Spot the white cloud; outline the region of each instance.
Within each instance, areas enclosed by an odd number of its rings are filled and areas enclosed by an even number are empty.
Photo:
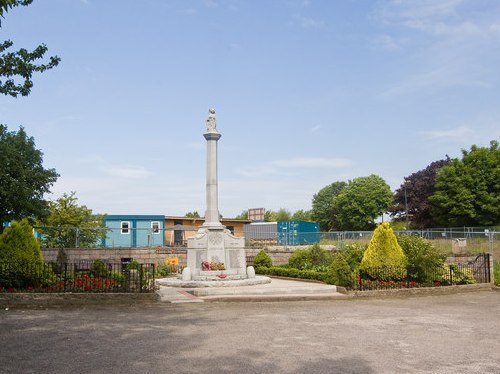
[[[218,5],[218,3],[216,1],[212,0],[204,0],[204,3],[205,7],[210,8],[219,6]]]
[[[298,22],[300,26],[306,29],[311,29],[320,28],[324,27],[325,23],[322,21],[313,18],[300,16],[295,16],[296,21]]]
[[[438,36],[456,38],[497,36],[499,31],[499,18],[493,7],[491,12],[471,12],[465,7],[469,4],[474,4],[474,1],[460,0],[420,0],[418,1],[408,0],[381,1],[375,12],[375,18],[379,21],[386,25],[398,25]]]
[[[379,1],[373,18],[384,31],[371,40],[374,45],[390,50],[398,48],[410,55],[414,63],[406,65],[411,69],[403,73],[404,78],[398,82],[393,82],[390,88],[384,92],[382,96],[391,96],[424,92],[428,94],[434,91],[454,87],[491,88],[497,75],[495,70],[491,68],[491,62],[497,58],[498,42],[500,35],[500,3],[491,3],[487,9],[482,7],[473,0],[418,0],[388,0]]]
[[[278,173],[276,169],[268,165],[263,165],[265,166],[257,167],[243,168],[238,170],[237,173],[238,174],[244,177],[249,178],[261,178]]]
[[[188,8],[183,10],[183,13],[187,15],[192,16],[196,14],[197,14],[197,10],[194,8]]]
[[[311,129],[310,127],[310,132],[314,133],[319,131],[321,129],[321,125],[317,125],[313,126]]]
[[[476,131],[466,126],[461,126],[453,129],[443,130],[438,130],[422,131],[421,133],[425,135],[430,139],[435,140],[459,140],[461,141],[465,139],[469,142],[471,138],[474,138],[476,134]]]
[[[390,0],[388,1],[380,1],[375,12],[375,17],[385,23],[402,23],[410,27],[418,28],[423,26],[434,20],[456,14],[458,8],[465,0],[420,0],[416,1],[412,0]]]
[[[482,77],[479,67],[477,73],[458,61],[451,61],[438,67],[432,68],[427,71],[416,73],[397,83],[381,94],[381,96],[394,96],[414,93],[424,91],[428,93],[433,93],[437,90],[449,87],[489,87],[490,83]],[[468,71],[468,74],[464,74],[464,71]]]
[[[380,47],[387,50],[396,50],[400,48],[401,41],[398,40],[390,35],[386,34],[384,34],[375,37],[372,42],[375,46]]]
[[[189,211],[196,210],[200,211],[205,205],[204,183],[203,179],[187,179],[177,180],[170,177],[155,175],[154,184],[151,180],[135,179],[130,180],[125,183],[121,180],[111,176],[103,177],[95,175],[80,177],[61,176],[53,187],[53,195],[49,198],[54,199],[70,191],[75,191],[80,203],[88,207],[97,213],[116,214],[153,214],[182,215]]]
[[[296,172],[292,169],[297,169],[328,168],[347,168],[353,164],[350,160],[338,158],[324,158],[304,157],[302,158],[296,158],[281,160],[276,160],[257,167],[246,168],[242,168],[237,171],[237,174],[249,178],[263,178],[275,175],[285,176],[286,175],[290,175],[290,171]]]
[[[289,168],[343,168],[351,166],[352,164],[351,160],[336,158],[318,158],[307,157],[303,158],[297,158],[285,160],[278,160],[273,162],[272,164],[278,167]]]
[[[140,167],[135,167],[120,166],[108,168],[104,171],[109,175],[115,177],[127,179],[137,179],[144,178],[148,177],[152,175],[152,173],[144,168]]]

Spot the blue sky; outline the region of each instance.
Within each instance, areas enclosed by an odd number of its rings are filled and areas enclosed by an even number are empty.
[[[285,209],[310,209],[313,195],[329,183],[377,173],[395,190],[402,182],[403,178],[446,156],[457,157],[473,144],[485,146],[493,139],[500,140],[500,2],[496,0],[331,0],[141,0],[36,0],[32,6],[12,9],[1,23],[0,39],[13,39],[15,47],[33,48],[43,42],[63,60],[57,68],[35,77],[31,96],[24,98],[0,97],[0,121],[14,130],[22,124],[44,154],[44,165],[56,169],[61,176],[49,196],[53,200],[65,192],[76,191],[80,202],[97,213],[182,215],[189,211],[205,212],[205,121],[209,107],[217,109],[217,126],[222,135],[219,145],[219,211],[228,218],[248,208]]]

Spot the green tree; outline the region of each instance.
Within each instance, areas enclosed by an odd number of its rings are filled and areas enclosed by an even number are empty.
[[[33,0],[0,0],[0,17],[4,19],[4,14],[10,9],[16,6],[17,6],[21,5],[26,6],[32,3]],[[1,19],[0,21],[0,27],[1,25]]]
[[[99,245],[99,241],[105,238],[106,232],[104,221],[102,215],[93,215],[92,210],[83,205],[81,206],[77,204],[77,198],[74,191],[69,194],[65,194],[55,201],[49,202],[50,214],[46,220],[37,222],[38,230],[43,236],[43,243],[46,247],[55,248],[91,247],[95,247]]]
[[[313,197],[312,203],[311,218],[320,224],[320,231],[330,231],[338,229],[338,223],[336,219],[337,215],[334,202],[339,193],[347,186],[347,182],[339,181],[340,182],[335,182],[323,188],[316,194]]]
[[[192,211],[194,212],[189,212],[185,214],[185,217],[188,218],[200,218],[200,216],[198,212],[196,211]]]
[[[372,230],[375,226],[375,220],[381,215],[388,210],[392,203],[393,195],[389,186],[382,178],[376,175],[356,178],[348,182],[347,186],[342,190],[334,200],[333,208],[336,213],[336,219],[338,222],[338,229],[343,230]]]
[[[291,219],[291,215],[290,211],[289,211],[284,208],[280,208],[277,212],[275,211],[266,211],[265,214],[265,221],[269,222],[288,221]]]
[[[433,206],[432,214],[437,223],[446,227],[457,226],[491,226],[500,223],[500,150],[498,141],[490,141],[490,147],[479,147],[473,145],[470,151],[462,150],[462,159],[453,159],[450,163],[439,170],[436,179],[436,192],[429,198]]]
[[[284,208],[280,208],[276,213],[276,221],[287,221],[291,220],[291,212],[288,210]]]
[[[376,228],[366,250],[365,251],[360,265],[360,269],[362,273],[374,279],[384,279],[393,280],[405,278],[406,274],[407,259],[393,231],[388,222],[384,222]]]
[[[43,58],[48,49],[46,45],[42,44],[37,47],[31,52],[23,48],[16,51],[7,52],[13,45],[13,41],[7,40],[0,43],[0,93],[14,97],[20,95],[25,96],[29,95],[33,86],[32,75],[37,72],[42,72],[51,69],[59,64],[60,58],[56,56],[51,56],[48,63],[42,64],[33,63]],[[5,13],[10,9],[17,6],[26,6],[32,3],[32,0],[0,0],[0,15],[3,19]]]
[[[301,209],[293,213],[292,217],[291,215],[291,220],[297,220],[308,221],[312,221],[311,215],[311,211],[305,211]]]
[[[248,220],[248,210],[243,210],[240,214],[235,217],[235,219],[246,220]]]
[[[48,215],[48,205],[44,198],[44,194],[48,193],[50,188],[57,179],[58,175],[54,169],[43,169],[43,153],[35,148],[34,138],[28,137],[23,127],[16,132],[8,132],[6,126],[0,124],[0,232],[3,228],[2,223],[23,218],[42,218]]]
[[[404,183],[395,191],[394,198],[394,203],[390,210],[390,214],[397,221],[401,221],[410,226],[405,228],[427,228],[435,226],[435,222],[432,216],[432,205],[429,199],[435,192],[436,175],[439,170],[450,162],[449,158],[433,162],[424,169],[405,177]]]

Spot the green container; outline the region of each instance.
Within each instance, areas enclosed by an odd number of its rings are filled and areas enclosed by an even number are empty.
[[[296,221],[282,221],[278,222],[278,244],[283,246],[290,245],[292,246],[297,245],[306,245],[319,243],[320,239],[319,223],[306,221],[294,220]]]

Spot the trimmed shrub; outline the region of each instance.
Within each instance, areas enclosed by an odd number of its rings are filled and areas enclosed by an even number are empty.
[[[0,286],[7,288],[18,288],[37,287],[50,282],[53,277],[52,268],[46,269],[44,267],[40,246],[33,234],[33,230],[26,219],[19,221],[12,221],[10,226],[6,228],[0,236]],[[42,278],[41,273],[47,276]]]
[[[443,267],[445,257],[433,246],[431,242],[418,236],[402,235],[397,238],[397,239],[406,256],[408,262],[407,269],[409,278],[418,282],[425,283],[431,281],[433,270]]]
[[[263,250],[260,250],[254,258],[253,264],[255,268],[260,267],[265,267],[269,268],[273,266],[272,261],[269,255]]]
[[[140,265],[137,260],[133,260],[127,264],[126,269],[129,270],[138,270],[140,269]]]
[[[102,260],[98,259],[93,262],[93,263],[91,267],[90,272],[93,276],[100,277],[105,277],[109,275],[110,271],[107,266]]]
[[[302,250],[298,250],[293,253],[290,257],[288,263],[290,267],[301,270],[308,269],[312,268],[312,263],[309,254],[308,250],[304,249]]]
[[[333,260],[327,272],[326,283],[333,284],[345,287],[352,287],[355,282],[355,275],[346,259],[346,256],[342,253],[340,253],[335,255]]]
[[[310,270],[325,271],[330,264],[333,258],[332,252],[323,249],[317,244],[316,244],[306,249],[296,251],[290,256],[288,264],[292,267],[301,270]]]
[[[399,280],[405,278],[407,273],[406,267],[407,265],[407,260],[402,248],[399,244],[395,235],[388,222],[384,222],[377,226],[365,252],[362,260],[360,266],[361,275],[369,277],[373,279],[381,279],[382,273],[384,280]]]
[[[269,268],[265,267],[256,267],[256,273],[264,275],[270,275],[295,278],[316,280],[324,282],[326,280],[327,272],[319,272],[312,270],[301,270],[293,268],[287,267],[278,266],[274,266]]]
[[[39,243],[33,234],[33,228],[29,225],[28,220],[24,219],[21,221],[12,221],[10,226],[6,228],[0,236],[0,259],[9,262],[15,262],[42,263],[42,255]]]
[[[358,243],[350,243],[345,246],[345,249],[341,252],[352,270],[356,270],[358,269],[363,258],[364,252],[366,247]]]
[[[332,253],[323,249],[318,245],[320,244],[315,244],[308,249],[310,256],[311,264],[312,262],[313,267],[322,266],[328,266],[331,262],[333,258]]]

